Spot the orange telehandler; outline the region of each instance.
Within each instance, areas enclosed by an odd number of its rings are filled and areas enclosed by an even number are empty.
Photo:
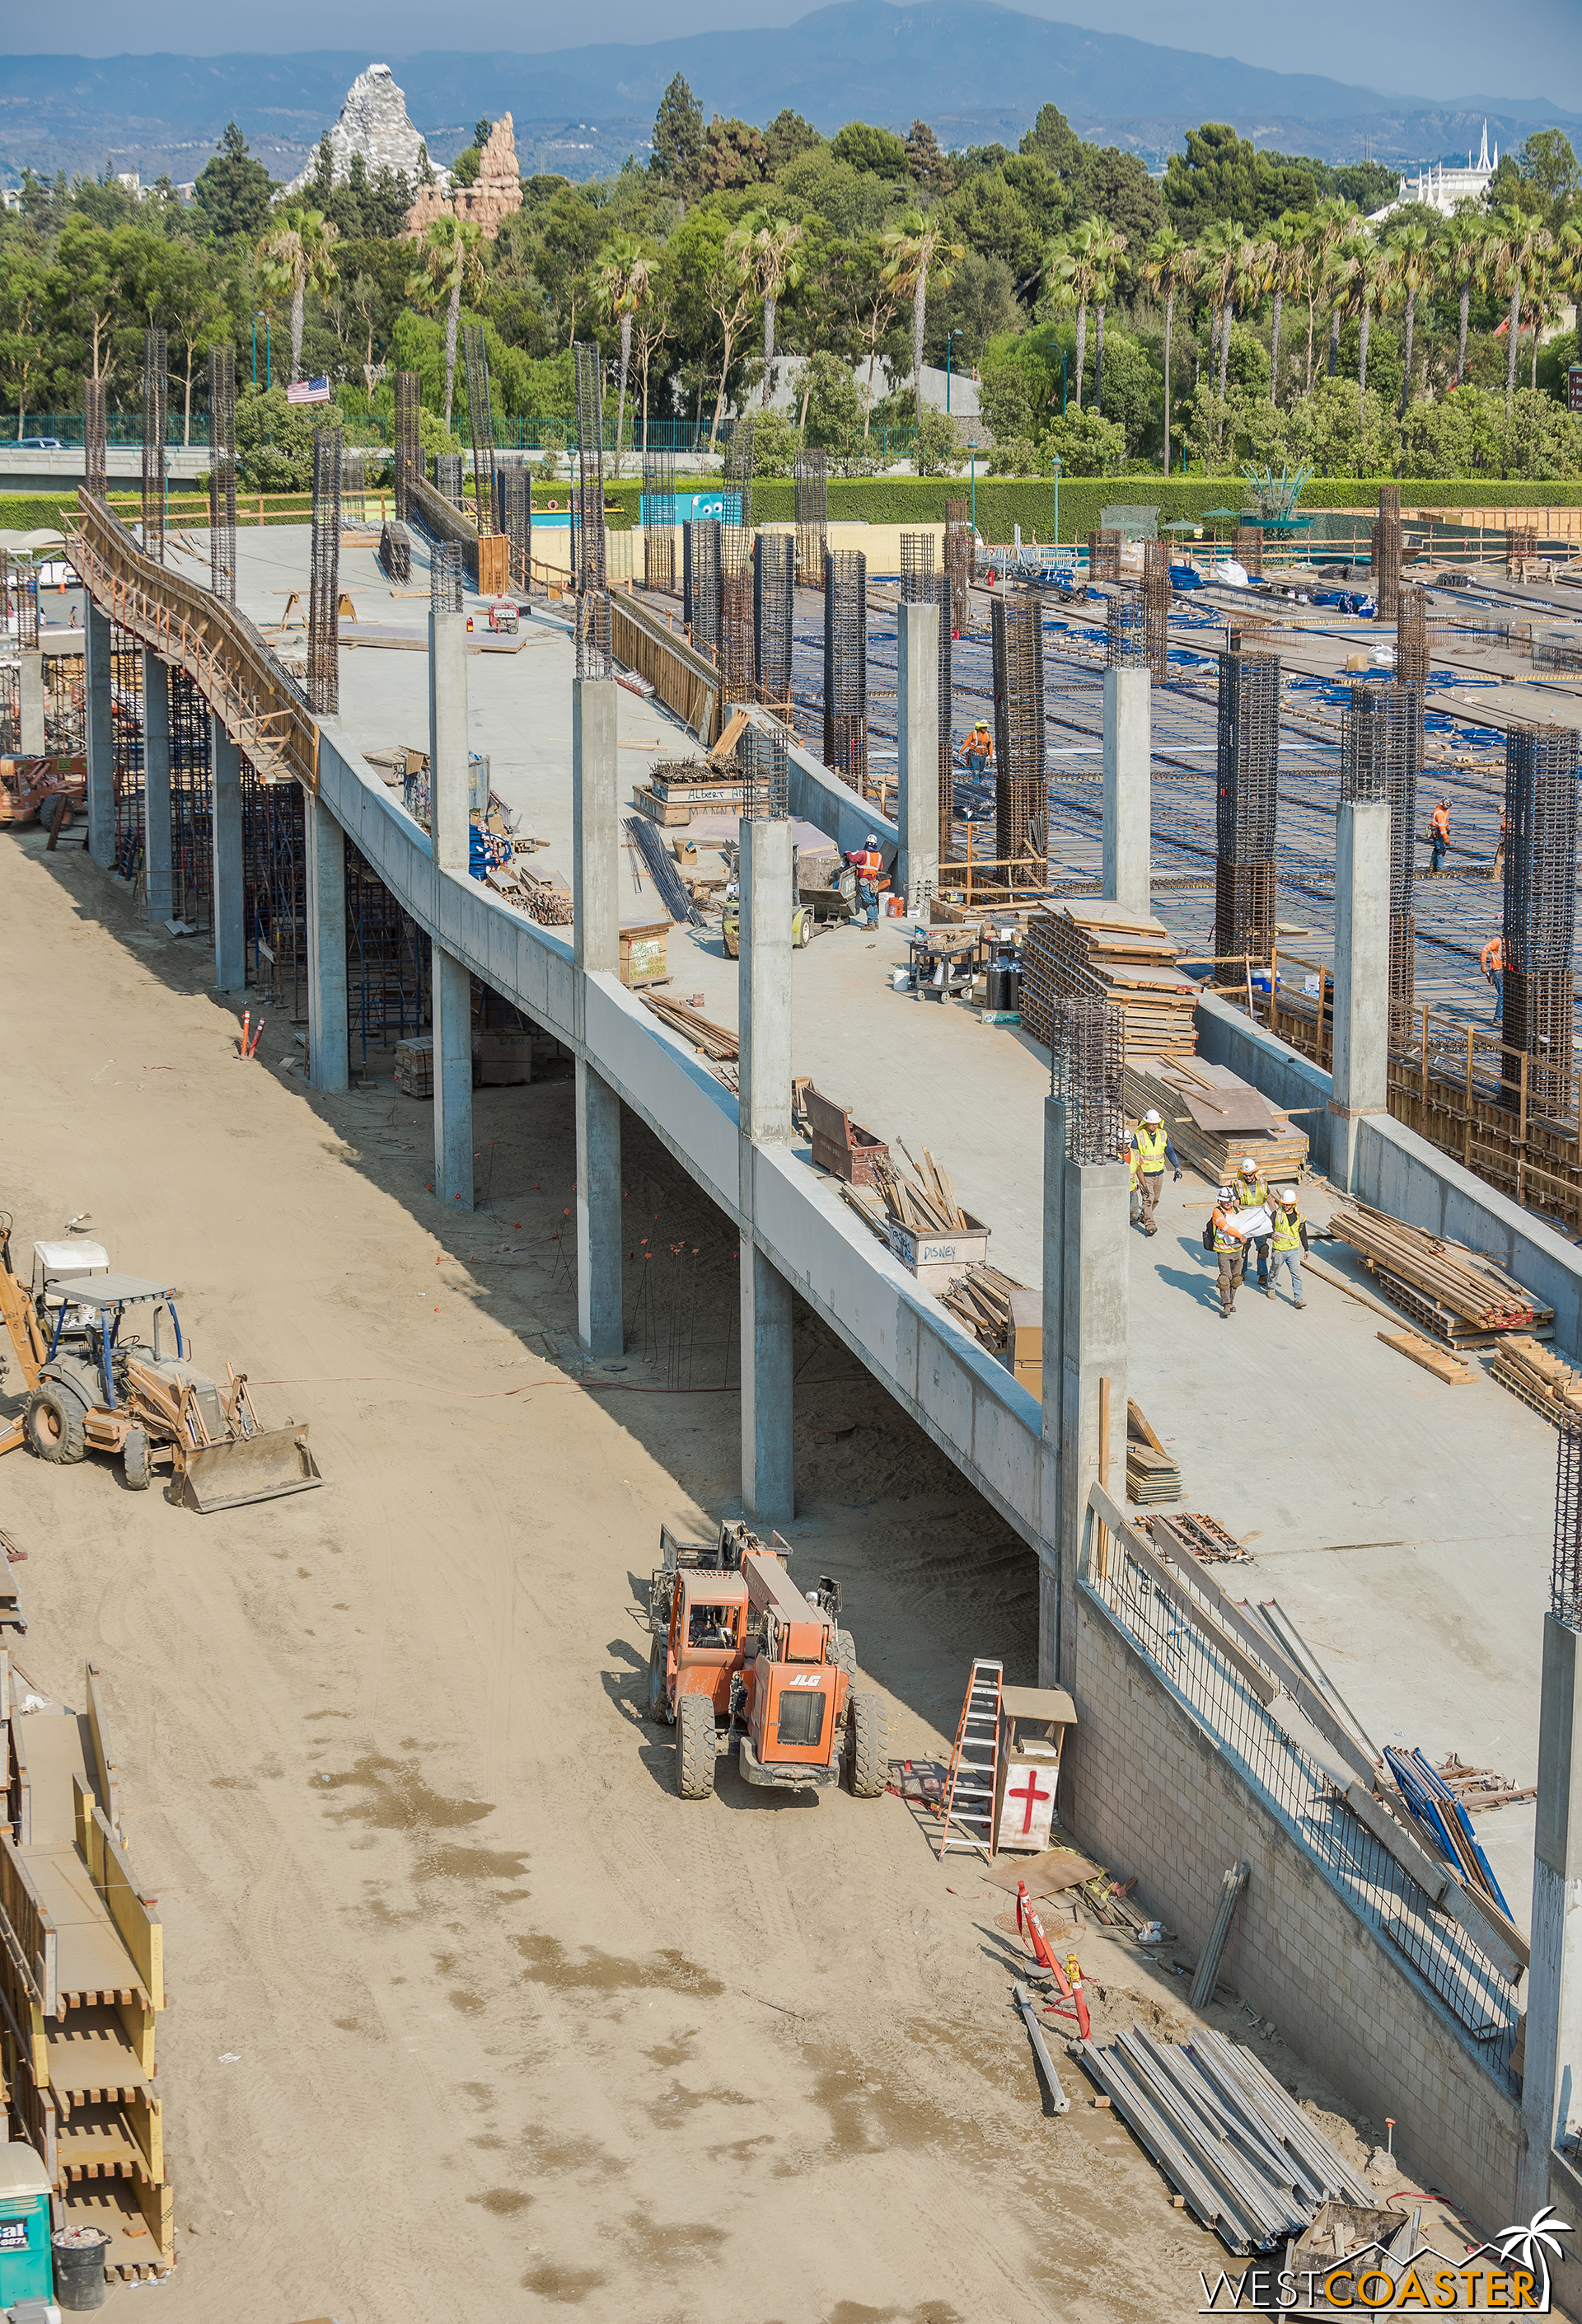
[[[794,1790],[838,1784],[843,1760],[853,1795],[869,1799],[884,1793],[888,1778],[886,1721],[882,1697],[855,1691],[856,1660],[851,1634],[838,1628],[841,1587],[827,1577],[805,1597],[788,1580],[789,1546],[777,1532],[767,1545],[741,1521],[722,1523],[714,1544],[682,1544],[665,1527],[660,1536],[662,1563],[652,1574],[649,1601],[651,1644],[647,1707],[650,1720],[677,1727],[676,1789],[683,1799],[703,1799],[713,1791],[717,1752],[736,1748],[741,1776],[754,1785]]]
[[[0,1211],[0,1307],[28,1394],[22,1416],[0,1431],[0,1454],[23,1443],[43,1461],[61,1465],[81,1462],[89,1450],[119,1454],[128,1489],[148,1489],[155,1451],[168,1450],[173,1473],[170,1499],[204,1512],[310,1489],[322,1481],[303,1423],[267,1431],[259,1425],[244,1376],[230,1369],[224,1387],[198,1370],[183,1337],[171,1286],[110,1272],[105,1250],[94,1244],[34,1243],[32,1284],[15,1274],[11,1257],[12,1216]],[[135,1318],[145,1311],[152,1318],[152,1342],[134,1336]],[[161,1320],[168,1314],[175,1353],[161,1351]]]

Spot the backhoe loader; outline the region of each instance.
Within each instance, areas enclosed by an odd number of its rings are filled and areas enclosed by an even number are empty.
[[[853,1691],[857,1661],[851,1634],[839,1628],[840,1584],[823,1577],[816,1592],[799,1593],[788,1578],[789,1545],[776,1532],[767,1545],[742,1521],[722,1523],[714,1544],[681,1544],[664,1527],[659,1539],[663,1563],[652,1575],[649,1601],[651,1645],[647,1709],[649,1719],[677,1727],[676,1787],[681,1798],[699,1800],[713,1793],[717,1752],[735,1748],[740,1774],[749,1784],[779,1790],[837,1784],[844,1761],[853,1795],[871,1799],[885,1791],[888,1776],[886,1723],[882,1697]]]
[[[196,1369],[177,1314],[173,1286],[111,1272],[103,1248],[89,1244],[35,1243],[32,1286],[16,1275],[11,1257],[11,1214],[0,1213],[0,1306],[28,1394],[22,1416],[0,1432],[0,1454],[23,1443],[43,1461],[63,1465],[80,1462],[91,1449],[120,1455],[128,1489],[148,1489],[155,1453],[169,1453],[172,1472],[170,1500],[207,1512],[310,1489],[322,1481],[303,1423],[272,1430],[261,1429],[244,1376],[229,1366],[224,1387]],[[168,1315],[175,1353],[161,1350],[161,1321]],[[133,1328],[146,1315],[152,1337],[144,1341]]]

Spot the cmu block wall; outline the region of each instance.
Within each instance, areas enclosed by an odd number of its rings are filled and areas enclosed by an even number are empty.
[[[1085,1848],[1111,1868],[1136,1876],[1143,1900],[1193,1950],[1207,1941],[1225,1870],[1243,1859],[1252,1868],[1223,1958],[1221,1976],[1380,2128],[1393,2116],[1395,2148],[1409,2171],[1453,2197],[1486,2232],[1514,2218],[1521,2103],[1491,2077],[1460,2024],[1344,1898],[1084,1583],[1078,1588],[1075,1655],[1070,1681],[1080,1718],[1064,1758],[1062,1816]]]

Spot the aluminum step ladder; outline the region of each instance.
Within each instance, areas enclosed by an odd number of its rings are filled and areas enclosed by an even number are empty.
[[[981,1851],[988,1859],[993,1858],[1003,1672],[1000,1661],[974,1659],[951,1760],[939,1849],[941,1860],[950,1851]]]

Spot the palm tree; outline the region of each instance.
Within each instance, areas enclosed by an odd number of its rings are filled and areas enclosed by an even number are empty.
[[[331,249],[339,229],[314,208],[294,207],[281,212],[272,228],[257,244],[260,282],[268,292],[290,298],[290,383],[299,380],[306,290],[310,286],[320,298],[327,297],[338,278]]]
[[[1076,374],[1076,410],[1081,412],[1085,358],[1088,308],[1095,290],[1098,276],[1092,252],[1096,221],[1089,220],[1051,247],[1046,259],[1046,281],[1061,305],[1074,306],[1077,311]]]
[[[899,290],[912,293],[914,370],[917,415],[920,423],[923,410],[922,373],[926,292],[931,272],[943,288],[952,281],[954,263],[964,256],[965,244],[950,240],[936,214],[927,218],[914,210],[885,232],[883,238],[887,257],[887,270]]]
[[[1361,216],[1356,206],[1335,197],[1319,204],[1313,215],[1313,260],[1315,273],[1315,292],[1319,284],[1334,285],[1337,252],[1353,233]],[[1339,334],[1343,302],[1332,298],[1330,309],[1327,375],[1333,377],[1338,366]],[[1311,319],[1310,316],[1309,386],[1311,383]]]
[[[1541,263],[1553,246],[1553,237],[1535,216],[1504,206],[1491,213],[1488,268],[1498,289],[1510,291],[1505,407],[1508,419],[1513,399],[1522,303],[1529,284],[1541,271]]]
[[[1448,278],[1458,292],[1458,327],[1456,384],[1460,385],[1464,375],[1471,292],[1475,284],[1481,285],[1487,280],[1488,231],[1486,217],[1470,199],[1458,203],[1447,257]]]
[[[1416,309],[1419,296],[1432,291],[1438,271],[1432,234],[1428,224],[1409,217],[1395,227],[1386,243],[1395,281],[1405,293],[1404,370],[1400,411],[1403,418],[1411,397]]]
[[[1098,414],[1102,415],[1102,364],[1106,305],[1114,298],[1123,270],[1127,239],[1106,220],[1094,217],[1087,223],[1096,230],[1090,248],[1095,272],[1093,298],[1096,309],[1096,357],[1095,407]]]
[[[444,419],[448,432],[452,417],[459,314],[464,293],[481,296],[483,280],[481,250],[484,232],[480,225],[447,215],[434,219],[425,229],[419,250],[419,265],[409,279],[405,290],[413,304],[436,313],[443,306],[446,315],[446,359]]]
[[[1337,293],[1332,312],[1336,319],[1335,337],[1338,341],[1338,321],[1341,313],[1357,314],[1360,322],[1359,366],[1359,422],[1366,395],[1366,378],[1372,316],[1375,308],[1385,304],[1387,270],[1371,239],[1365,234],[1357,231],[1338,244],[1331,254],[1330,277]]]
[[[1237,314],[1255,309],[1260,302],[1273,277],[1276,257],[1274,243],[1257,240],[1244,235],[1236,248],[1227,312],[1221,337],[1220,396],[1225,396],[1232,321]]]
[[[1305,213],[1287,211],[1270,231],[1268,245],[1273,254],[1269,278],[1274,295],[1271,333],[1271,377],[1270,398],[1272,405],[1277,401],[1278,362],[1283,305],[1287,293],[1301,294],[1311,270],[1307,239],[1312,224]]]
[[[1209,287],[1212,314],[1209,351],[1209,377],[1211,385],[1223,329],[1228,363],[1229,327],[1229,309],[1244,230],[1231,220],[1215,220],[1205,234],[1200,248],[1203,274]],[[1221,364],[1219,393],[1223,394],[1224,364]]]
[[[614,236],[603,247],[593,278],[594,294],[603,310],[620,322],[621,336],[618,409],[613,468],[614,476],[619,477],[634,315],[648,298],[652,270],[650,263],[633,236],[623,233]]]
[[[764,309],[764,372],[762,403],[768,409],[772,394],[777,303],[785,289],[795,288],[801,279],[802,263],[796,251],[805,235],[805,227],[759,208],[745,221],[750,234],[752,263]]]
[[[1570,2225],[1557,2217],[1551,2205],[1544,2204],[1526,2226],[1512,2225],[1493,2239],[1506,2267],[1518,2266],[1542,2274],[1541,2306],[1548,2306],[1550,2255],[1558,2261],[1568,2256],[1558,2239],[1560,2234],[1573,2231]]]
[[[1164,298],[1165,312],[1164,355],[1164,462],[1165,475],[1170,474],[1172,398],[1172,338],[1176,297],[1190,290],[1196,278],[1200,254],[1175,229],[1167,226],[1159,232],[1149,245],[1140,272],[1149,288]]]

